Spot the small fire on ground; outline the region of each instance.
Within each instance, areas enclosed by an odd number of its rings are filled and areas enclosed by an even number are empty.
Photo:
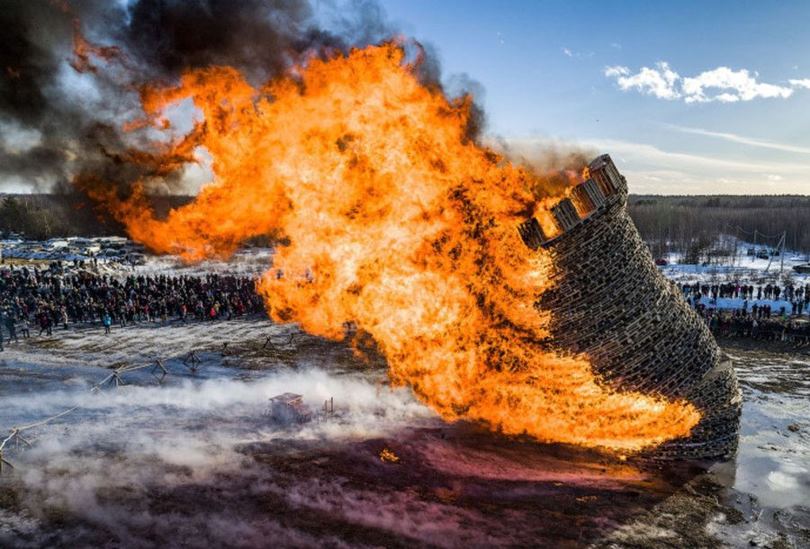
[[[387,448],[383,448],[379,455],[382,462],[387,463],[399,463],[400,459],[393,451]]]

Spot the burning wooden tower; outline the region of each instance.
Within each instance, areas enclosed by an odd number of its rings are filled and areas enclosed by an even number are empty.
[[[532,249],[544,248],[552,257],[551,288],[542,295],[537,307],[552,311],[551,331],[555,345],[563,352],[582,353],[590,357],[594,371],[606,384],[621,390],[633,390],[675,398],[685,398],[700,410],[702,418],[689,437],[672,440],[653,450],[657,458],[727,458],[735,453],[737,445],[741,399],[735,373],[729,359],[723,356],[706,325],[686,302],[679,288],[660,273],[626,210],[627,184],[608,155],[601,155],[589,164],[585,181],[574,188],[571,194],[550,209],[550,218],[556,230],[554,234],[546,234],[534,217],[518,227],[522,240]]]

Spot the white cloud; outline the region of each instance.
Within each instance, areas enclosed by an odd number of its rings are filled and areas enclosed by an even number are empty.
[[[810,88],[810,79],[797,79],[789,80],[789,87],[758,81],[759,74],[745,69],[735,70],[722,66],[691,77],[683,77],[671,68],[667,62],[660,61],[652,68],[643,66],[635,75],[626,66],[609,66],[604,69],[604,75],[609,78],[614,78],[620,89],[625,91],[634,90],[660,99],[671,100],[681,99],[686,103],[701,103],[712,102],[731,103],[762,98],[789,98],[793,93],[795,88]]]
[[[629,68],[624,66],[610,66],[605,68],[604,72],[605,76],[612,77],[617,77],[621,76],[628,75],[630,72]]]
[[[810,194],[810,163],[786,162],[748,156],[742,158],[668,150],[648,144],[612,139],[588,139],[572,145],[582,149],[609,153],[617,163],[621,172],[627,177],[631,192],[641,194]],[[506,138],[511,150],[519,151],[534,148],[550,146],[548,139],[538,137]]]
[[[703,72],[697,76],[683,79],[682,86],[686,102],[706,102],[715,101],[726,102],[747,101],[757,98],[786,98],[793,94],[793,88],[757,82],[758,73],[751,73],[745,69],[734,71],[727,67],[719,67],[712,70]],[[712,95],[710,90],[721,90],[720,94]]]
[[[726,103],[736,102],[740,100],[739,96],[729,93],[721,93],[715,97],[715,100]],[[697,99],[694,99],[687,96],[686,102],[701,102]]]
[[[561,50],[564,55],[570,58],[585,59],[593,57],[594,52],[590,51],[582,52],[574,51],[566,47],[562,47]]]
[[[764,159],[739,160],[735,158],[696,154],[666,150],[647,144],[610,139],[587,140],[584,144],[622,159],[620,169],[627,176],[631,192],[659,194],[760,194],[764,192],[780,194],[810,194],[810,166],[802,163],[777,161]]]
[[[632,75],[627,67],[619,66],[607,67],[604,72],[607,77],[615,77],[620,88],[625,91],[635,89],[642,93],[652,95],[658,98],[670,100],[679,98],[680,94],[676,88],[676,84],[680,77],[677,73],[672,70],[666,62],[659,62],[654,69],[646,67],[642,68],[639,73]]]
[[[698,128],[685,127],[666,124],[666,127],[682,132],[716,138],[736,143],[767,149],[777,150],[787,152],[805,154],[810,154],[810,148],[801,146],[791,145],[752,138],[731,133],[716,132]]]
[[[803,88],[810,89],[810,78],[803,79],[790,79],[789,82],[793,87],[798,88]]]
[[[804,164],[771,162],[743,161],[712,156],[706,156],[687,153],[666,151],[651,145],[611,139],[584,140],[585,145],[613,154],[622,154],[626,156],[628,161],[681,170],[690,169],[768,173],[782,172],[786,174],[793,173],[799,173],[804,177],[810,176],[810,166]]]

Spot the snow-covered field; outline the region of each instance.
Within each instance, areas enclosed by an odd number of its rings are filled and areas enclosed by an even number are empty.
[[[240,250],[228,261],[211,260],[189,265],[172,256],[156,256],[145,253],[143,247],[122,237],[100,237],[86,238],[72,237],[45,241],[33,241],[16,238],[0,239],[0,250],[4,258],[49,261],[96,260],[110,270],[144,273],[149,272],[166,273],[170,272],[199,273],[209,272],[262,273],[269,265],[274,251],[270,248],[254,247]],[[798,273],[792,268],[810,263],[808,256],[786,251],[782,255],[766,259],[747,255],[746,250],[753,245],[739,242],[737,255],[723,258],[722,263],[702,264],[681,264],[682,256],[674,253],[666,255],[667,265],[660,267],[663,274],[676,282],[718,283],[732,281],[764,285],[769,283],[802,285],[810,283],[810,273]],[[128,256],[135,256],[137,262],[126,261]]]
[[[789,316],[793,309],[792,303],[785,299],[756,299],[756,288],[768,285],[776,285],[783,289],[789,285],[795,288],[810,288],[810,273],[797,272],[794,267],[808,264],[806,256],[788,252],[766,259],[747,255],[747,250],[754,247],[743,243],[738,243],[739,254],[723,259],[724,264],[704,264],[700,265],[679,263],[683,258],[677,254],[670,254],[665,258],[668,264],[658,268],[664,276],[680,286],[697,284],[710,286],[731,283],[755,286],[754,299],[735,298],[723,297],[702,299],[701,303],[706,307],[712,309],[740,310],[745,306],[749,312],[756,305],[760,307],[766,305],[770,306],[773,314],[778,314],[783,309]],[[810,317],[810,309],[803,309],[802,314]]]
[[[729,266],[725,265],[706,265],[672,264],[659,267],[663,274],[669,278],[678,282],[699,282],[709,284],[735,281],[757,285],[776,284],[783,286],[787,281],[797,285],[810,283],[810,274],[799,273],[786,268],[780,273],[779,268],[774,269],[772,265],[766,272],[767,261],[757,259],[756,262],[748,265]]]
[[[725,282],[737,280],[744,283],[761,284],[775,283],[781,286],[790,281],[795,285],[810,283],[810,273],[801,274],[793,268],[809,264],[810,259],[807,255],[787,250],[782,253],[764,258],[748,254],[749,249],[762,250],[751,243],[736,242],[737,253],[719,258],[717,262],[705,264],[683,264],[683,255],[672,252],[663,258],[667,261],[667,265],[660,268],[668,278],[678,281],[697,281],[703,283]],[[731,245],[725,242],[726,248]]]
[[[187,264],[172,256],[147,256],[144,264],[128,268],[127,270],[139,274],[184,274],[188,275],[210,273],[224,273],[247,276],[260,275],[270,267],[271,264],[273,249],[255,247],[250,249],[238,250],[228,261],[218,260],[208,260],[197,263]]]
[[[3,456],[16,467],[0,474],[0,547],[69,546],[263,546],[267,541],[286,546],[470,545],[485,535],[490,545],[562,544],[576,540],[616,546],[713,546],[719,543],[799,546],[810,530],[810,429],[805,407],[810,394],[810,357],[731,348],[745,394],[740,452],[736,460],[709,469],[651,468],[569,448],[550,447],[502,437],[464,424],[446,425],[404,388],[390,389],[383,367],[370,367],[343,345],[302,334],[295,326],[256,319],[114,328],[108,337],[100,328],[70,329],[8,346],[0,356],[0,426],[1,432],[73,409],[69,414],[24,433],[29,444],[9,445]],[[278,426],[267,419],[268,397],[285,392],[301,393],[312,410],[320,410],[324,401],[333,397],[336,415],[299,426]],[[107,382],[97,391],[90,391],[115,369],[121,369],[121,387]],[[200,359],[193,372],[182,361],[192,349]],[[394,464],[380,459],[382,449],[390,449],[401,460]],[[169,374],[146,367],[159,358]]]
[[[446,424],[404,388],[391,388],[382,362],[360,360],[347,345],[306,335],[295,326],[256,317],[229,321],[145,323],[104,333],[101,327],[73,328],[7,345],[0,357],[0,439],[13,428],[55,418],[26,432],[5,447],[2,457],[15,466],[0,473],[0,547],[349,546],[471,546],[485,541],[488,546],[552,546],[590,544],[613,547],[759,545],[801,548],[810,537],[810,424],[806,413],[810,390],[810,355],[759,348],[728,348],[736,364],[744,396],[740,449],[737,459],[706,468],[694,466],[653,467],[591,452],[504,437],[465,423]],[[235,272],[258,275],[270,264],[271,250],[251,248],[230,261],[185,266],[172,259],[148,257],[140,266],[108,265],[110,272],[172,273]],[[282,427],[267,418],[268,398],[284,392],[298,393],[317,416],[312,423]],[[673,265],[668,276],[721,276]],[[335,414],[327,417],[319,412],[327,399],[334,399]],[[381,460],[381,451],[390,450],[400,461]],[[193,350],[199,362],[183,362]],[[109,376],[119,371],[120,386]]]

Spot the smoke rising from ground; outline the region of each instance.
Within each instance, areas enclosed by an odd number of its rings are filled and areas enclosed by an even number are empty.
[[[406,390],[377,385],[369,374],[336,374],[311,366],[302,370],[260,374],[251,381],[242,381],[244,371],[231,378],[225,369],[211,379],[193,381],[170,375],[161,387],[145,372],[126,376],[131,385],[90,394],[86,388],[96,380],[78,380],[46,390],[0,395],[4,427],[12,415],[26,421],[79,405],[77,412],[29,434],[33,445],[6,455],[18,468],[0,478],[3,493],[15,495],[0,502],[0,546],[199,547],[206,546],[265,547],[270,539],[278,547],[365,547],[399,542],[444,547],[480,545],[483,534],[488,545],[520,545],[537,538],[536,507],[524,508],[520,501],[548,496],[548,483],[565,484],[573,491],[616,490],[648,478],[628,466],[604,475],[604,462],[587,469],[568,468],[522,445],[508,447],[498,438],[497,448],[463,441]],[[275,426],[264,415],[268,396],[288,391],[301,393],[315,409],[328,397],[335,398],[336,419],[287,428]],[[407,465],[383,464],[377,456],[381,448],[391,446]],[[476,504],[485,489],[496,497],[481,507]],[[514,510],[492,512],[507,502],[517,502]]]
[[[218,546],[259,546],[270,535],[282,546],[313,546],[320,538],[284,525],[280,516],[256,520],[254,507],[257,494],[267,493],[290,500],[293,506],[317,507],[332,506],[346,491],[339,484],[318,488],[305,478],[287,477],[284,472],[257,463],[241,446],[258,442],[283,455],[290,449],[332,446],[394,434],[405,428],[438,423],[433,413],[415,401],[408,390],[384,387],[357,376],[331,374],[316,368],[270,374],[250,382],[220,378],[196,381],[169,376],[167,386],[156,386],[148,375],[129,375],[134,385],[92,393],[81,387],[2,398],[3,408],[23,422],[79,405],[79,409],[64,419],[30,433],[33,446],[5,456],[17,466],[15,482],[25,513],[12,513],[0,506],[0,545],[26,546],[83,544],[96,540],[84,530],[106,532],[126,547],[153,546],[156,540],[179,544],[183,538],[194,545],[204,539]],[[304,394],[307,404],[317,411],[325,400],[333,396],[337,417],[288,428],[272,423],[265,415],[269,396],[289,391]],[[209,492],[222,493],[223,506],[196,510],[190,517],[180,501],[206,497]],[[57,514],[69,520],[52,538],[47,525]],[[162,513],[159,494],[169,494],[177,503]]]

